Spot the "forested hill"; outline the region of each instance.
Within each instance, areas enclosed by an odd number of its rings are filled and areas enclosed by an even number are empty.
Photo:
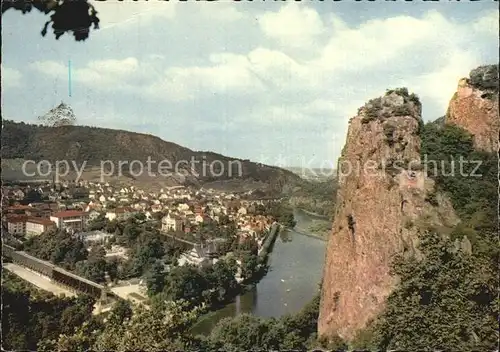
[[[148,158],[157,162],[167,159],[173,166],[177,162],[183,160],[190,162],[193,158],[198,161],[196,165],[197,180],[203,182],[234,179],[254,181],[264,183],[274,189],[281,189],[286,185],[292,185],[300,181],[299,177],[291,172],[277,167],[262,165],[246,160],[237,159],[210,152],[194,151],[151,135],[120,130],[81,126],[67,126],[52,127],[7,121],[3,121],[3,127],[1,144],[2,152],[2,160],[8,159],[47,160],[53,162],[59,160],[75,161],[79,166],[86,160],[86,166],[100,166],[102,161],[109,160],[114,162],[139,160],[145,165]],[[202,160],[206,161],[205,170],[210,170],[209,165],[216,160],[221,161],[213,164],[214,173],[203,172]],[[192,173],[184,164],[178,166]],[[153,164],[152,168],[155,172],[154,166],[159,164]],[[222,171],[219,165],[224,165]],[[240,167],[236,161],[240,162]]]

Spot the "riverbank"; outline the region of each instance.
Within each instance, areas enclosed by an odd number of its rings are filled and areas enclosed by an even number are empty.
[[[271,227],[270,231],[268,235],[264,241],[261,249],[258,254],[259,258],[259,264],[264,265],[266,264],[269,255],[272,251],[272,248],[276,240],[279,231],[282,227],[281,225],[275,222]]]
[[[324,262],[324,255],[326,248],[326,242],[318,238],[299,233],[293,229],[287,229],[281,228],[270,253],[266,267],[270,269],[255,284],[245,285],[243,293],[233,299],[225,306],[217,310],[212,310],[202,315],[190,329],[193,334],[208,335],[221,319],[235,317],[241,314],[250,314],[265,318],[280,317],[286,314],[292,314],[300,311],[313,297],[321,280]]]
[[[320,240],[324,242],[327,242],[327,238],[328,234],[321,235],[321,234],[308,233],[304,232],[304,229],[296,228],[294,228],[294,231],[299,234],[304,236],[309,237]]]
[[[222,309],[232,304],[235,304],[239,297],[243,296],[248,292],[254,289],[258,282],[268,273],[268,266],[267,264],[269,255],[272,254],[273,246],[281,229],[283,228],[281,224],[274,222],[270,229],[269,233],[265,239],[261,248],[258,254],[258,262],[259,267],[258,269],[251,278],[240,283],[240,286],[235,296],[227,298],[224,302],[220,302],[217,304],[206,307],[206,312],[198,318],[198,321],[194,324],[192,328],[195,328],[218,313]]]
[[[315,215],[308,211],[300,208],[294,208],[294,218],[296,221],[296,225],[294,228],[295,231],[304,235],[308,237],[319,239],[323,241],[327,240],[331,232],[331,222],[328,217]]]
[[[322,219],[326,221],[328,220],[329,222],[330,218],[328,216],[319,214],[299,207],[295,209],[297,209],[301,211],[310,216],[316,217]]]

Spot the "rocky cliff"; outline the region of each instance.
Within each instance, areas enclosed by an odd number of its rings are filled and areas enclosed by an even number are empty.
[[[448,112],[446,118],[446,123],[450,123],[458,125],[471,133],[474,137],[475,148],[490,152],[494,152],[498,150],[499,133],[500,125],[498,98],[498,65],[480,66],[470,72],[469,78],[462,78],[459,82],[457,90],[450,102]]]
[[[385,300],[395,286],[397,278],[390,275],[389,268],[394,253],[416,254],[417,232],[422,221],[427,224],[444,225],[456,223],[450,203],[439,194],[435,193],[433,181],[425,177],[420,160],[421,105],[417,97],[403,88],[387,92],[385,96],[372,100],[358,110],[358,114],[350,120],[346,142],[338,164],[338,188],[332,232],[328,243],[322,288],[318,332],[320,336],[330,337],[337,335],[344,339],[350,339],[383,309]]]

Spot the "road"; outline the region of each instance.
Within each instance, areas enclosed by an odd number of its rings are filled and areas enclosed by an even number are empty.
[[[15,274],[21,278],[44,290],[52,293],[56,295],[64,294],[65,296],[72,297],[76,296],[76,294],[69,290],[54,283],[48,278],[44,277],[29,270],[23,267],[13,263],[4,263],[4,268]]]

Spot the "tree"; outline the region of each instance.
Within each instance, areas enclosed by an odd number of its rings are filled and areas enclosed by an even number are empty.
[[[53,0],[45,1],[41,0],[21,1],[8,0],[2,2],[2,16],[6,11],[10,9],[22,11],[23,14],[29,13],[33,8],[50,16],[50,20],[46,22],[41,32],[42,36],[46,35],[48,26],[52,23],[52,29],[57,40],[65,33],[72,33],[76,41],[81,41],[88,38],[91,26],[93,25],[95,30],[99,28],[99,19],[97,16],[97,12],[94,7],[85,0],[67,0],[57,1]]]
[[[435,232],[426,232],[420,238],[420,247],[424,260],[408,259],[398,256],[393,265],[394,274],[401,278],[401,284],[388,298],[386,310],[375,324],[372,343],[379,349],[386,350],[393,349],[415,351],[431,349],[436,350],[492,350],[497,346],[498,336],[497,324],[498,310],[496,299],[497,295],[498,280],[482,270],[486,267],[482,260],[464,252],[456,247],[451,240],[443,238]]]
[[[130,302],[122,299],[119,299],[114,305],[108,318],[108,321],[112,324],[121,325],[126,319],[130,319],[132,315],[132,310]]]
[[[125,238],[128,244],[132,244],[136,240],[140,233],[140,230],[137,225],[130,223],[129,223],[124,227],[123,231],[123,235]]]
[[[154,233],[142,232],[137,239],[137,241],[131,251],[131,257],[130,259],[132,267],[132,272],[136,275],[140,276],[154,263],[156,259],[161,259],[165,254],[163,244],[158,234]]]
[[[93,231],[96,230],[101,230],[106,229],[106,227],[108,223],[108,221],[104,214],[99,214],[99,216],[93,220],[89,222],[89,230]]]
[[[212,270],[208,277],[209,277],[208,281],[211,282],[218,291],[219,295],[218,299],[221,301],[225,300],[227,296],[236,291],[238,284],[236,281],[235,277],[237,270],[237,266],[236,262],[233,258],[229,260],[220,260],[213,265]]]
[[[91,297],[86,295],[82,295],[77,297],[72,305],[68,307],[63,311],[61,315],[60,322],[62,329],[62,333],[74,333],[74,328],[80,326],[92,316],[93,308],[94,310],[95,299]]]
[[[196,268],[191,266],[182,266],[173,268],[167,277],[164,292],[168,298],[175,301],[180,299],[184,299],[191,304],[199,302],[202,296],[202,292],[207,288],[208,284],[206,280]]]
[[[106,232],[111,233],[115,233],[118,227],[118,224],[116,220],[113,220],[106,223],[105,228]]]
[[[258,258],[256,255],[250,254],[244,254],[241,259],[241,274],[243,278],[248,280],[249,279],[255,274],[258,268]]]
[[[158,306],[150,310],[141,307],[134,313],[130,319],[121,324],[109,323],[99,335],[93,349],[98,351],[115,350],[146,350],[150,351],[173,350],[191,350],[193,346],[193,339],[187,331],[200,314],[201,308],[188,309],[189,303],[182,300],[175,302],[160,302]]]
[[[101,246],[93,246],[90,251],[87,260],[77,263],[77,271],[83,276],[92,281],[97,282],[105,282],[105,275],[108,265],[105,258],[106,253],[105,249]]]
[[[165,285],[165,278],[164,269],[163,265],[161,261],[157,260],[152,266],[147,275],[146,278],[147,291],[149,296],[153,296],[161,292]]]
[[[136,220],[141,221],[141,222],[146,220],[146,215],[143,213],[139,213],[134,216]]]
[[[263,342],[268,331],[267,327],[262,322],[261,318],[247,314],[242,314],[235,318],[226,318],[220,321],[212,331],[209,337],[209,345],[213,350],[236,351],[246,351],[260,349],[267,349]]]
[[[36,350],[38,341],[46,339],[52,340],[57,338],[60,333],[72,333],[82,322],[91,320],[94,301],[90,298],[85,296],[76,298],[62,298],[34,289],[9,273],[2,272],[2,348],[8,350]]]
[[[250,237],[246,237],[243,242],[239,244],[239,250],[242,251],[248,252],[253,255],[257,255],[258,251],[258,246],[257,242],[254,238]]]
[[[45,260],[49,260],[56,265],[60,265],[70,270],[74,270],[77,262],[87,259],[88,253],[82,241],[74,237],[63,230],[56,230],[47,232],[35,237],[30,238],[25,244],[25,250],[36,257]]]

